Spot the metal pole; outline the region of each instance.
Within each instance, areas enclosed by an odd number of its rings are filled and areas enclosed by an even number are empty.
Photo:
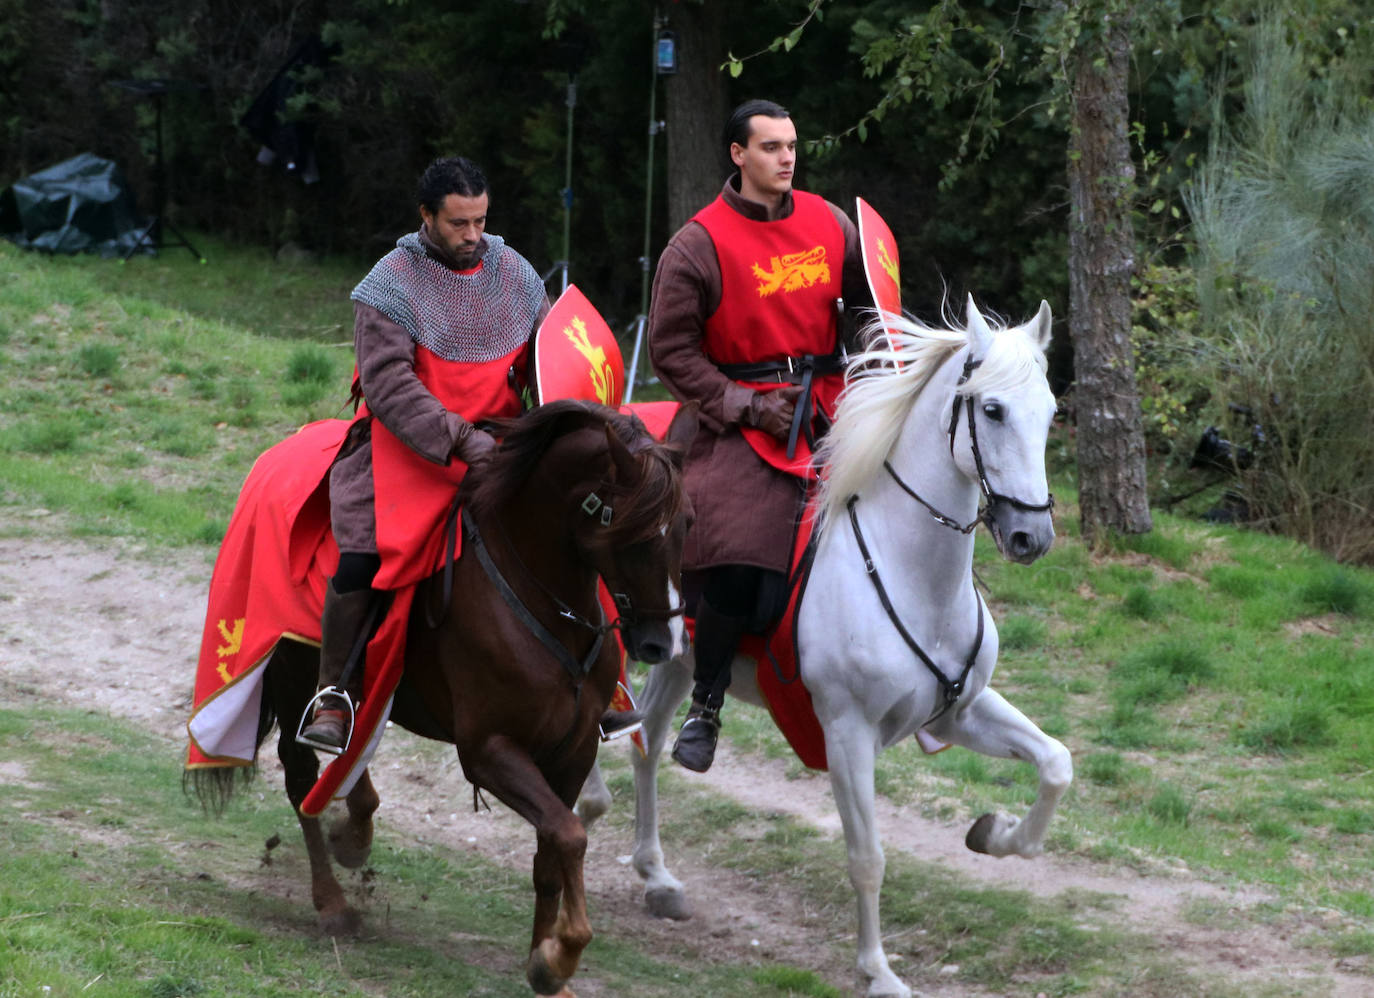
[[[664,22],[656,11],[651,46],[651,76],[645,195],[643,251],[640,258],[641,274],[641,308],[635,322],[636,329],[630,371],[626,386],[625,401],[629,403],[639,376],[639,365],[641,348],[647,324],[647,315],[650,298],[650,264],[655,142],[656,136],[663,124],[656,120],[656,96],[658,75],[657,56],[657,35]]]
[[[576,105],[576,77],[570,73],[567,88],[567,138],[565,164],[564,212],[561,292],[566,291],[569,281],[571,212],[573,199],[572,176],[574,117],[574,109]]]

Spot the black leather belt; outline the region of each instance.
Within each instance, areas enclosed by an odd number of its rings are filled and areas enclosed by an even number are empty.
[[[781,360],[752,363],[728,364],[717,365],[719,370],[732,380],[750,382],[767,382],[801,384],[808,371],[813,376],[825,376],[843,373],[849,358],[843,352],[819,356],[807,355],[796,357],[787,357]]]
[[[733,380],[747,382],[771,382],[799,385],[803,388],[797,402],[787,442],[786,456],[790,460],[795,456],[798,440],[803,437],[814,450],[815,438],[812,428],[812,384],[814,377],[842,374],[849,359],[843,351],[821,356],[807,355],[757,363],[717,365],[720,371]]]

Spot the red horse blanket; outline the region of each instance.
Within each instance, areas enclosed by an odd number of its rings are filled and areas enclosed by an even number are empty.
[[[796,645],[796,614],[809,571],[808,551],[814,524],[809,514],[798,529],[794,541],[788,603],[782,617],[767,634],[745,635],[737,653],[754,660],[758,687],[774,721],[804,765],[819,770],[828,769],[824,735],[809,692],[802,681],[800,663]],[[636,414],[656,438],[662,439],[677,408],[675,401],[624,405],[621,410]],[[924,752],[933,753],[948,747],[922,729],[915,736]]]
[[[247,766],[255,760],[264,670],[278,642],[285,637],[318,646],[325,584],[337,565],[338,553],[329,529],[327,472],[350,424],[345,420],[328,420],[308,425],[260,456],[247,477],[213,571],[188,728],[187,768]],[[300,810],[309,815],[321,814],[331,800],[347,794],[361,774],[380,740],[404,659],[406,629],[414,586],[395,591],[390,610],[367,647],[363,695],[350,748],[328,765]],[[298,723],[299,718],[279,718],[283,729]]]
[[[278,643],[285,638],[319,646],[325,584],[337,566],[338,554],[329,526],[327,472],[350,424],[347,420],[328,420],[308,425],[260,456],[247,477],[213,571],[188,728],[187,768],[246,766],[254,763],[265,667]],[[313,817],[353,788],[380,743],[404,662],[406,631],[415,588],[414,583],[395,589],[389,610],[366,648],[363,691],[349,748],[328,764],[300,809]],[[632,708],[621,655],[621,680],[610,705],[622,711]],[[601,597],[609,619],[617,612],[603,585]],[[420,579],[438,568],[431,564],[406,574]],[[284,730],[299,723],[300,718],[278,718]],[[462,553],[460,533],[453,556]]]

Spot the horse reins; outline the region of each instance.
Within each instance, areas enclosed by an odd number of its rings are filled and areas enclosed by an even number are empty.
[[[1045,503],[1036,504],[995,492],[989,484],[977,439],[973,394],[957,392],[983,361],[966,358],[956,389],[948,431],[950,452],[952,457],[961,401],[965,406],[972,451],[978,476],[979,489],[987,504],[973,521],[965,525],[943,513],[923,498],[901,478],[889,460],[884,460],[883,467],[894,481],[905,493],[924,507],[938,523],[967,535],[988,519],[990,510],[996,503],[1004,503],[1024,512],[1048,512],[1055,505],[1052,493]],[[944,704],[925,724],[929,724],[948,710],[961,696],[981,648],[984,632],[984,609],[982,598],[974,587],[977,606],[977,629],[974,644],[958,677],[951,681],[922,648],[900,619],[883,583],[864,536],[857,514],[858,495],[851,495],[846,504],[852,530],[864,561],[864,568],[890,621],[909,648],[940,683]]]
[[[984,633],[983,600],[974,588],[977,605],[977,632],[974,644],[957,679],[950,680],[919,644],[900,619],[884,586],[861,529],[856,510],[858,495],[850,497],[846,504],[853,532],[864,562],[864,569],[874,586],[881,603],[890,621],[909,648],[937,680],[943,693],[943,706],[922,725],[928,724],[942,715],[956,702],[963,692],[969,675],[980,651]]]

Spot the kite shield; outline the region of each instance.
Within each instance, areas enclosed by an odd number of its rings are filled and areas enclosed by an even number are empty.
[[[537,404],[568,398],[597,402],[613,408],[619,408],[624,393],[625,377],[623,358],[613,333],[592,303],[571,283],[556,302],[536,333],[533,356],[534,398]]]
[[[875,305],[886,327],[886,316],[901,316],[901,300],[899,258],[895,240],[885,220],[860,196],[856,201],[856,213],[864,266],[869,288]]]

